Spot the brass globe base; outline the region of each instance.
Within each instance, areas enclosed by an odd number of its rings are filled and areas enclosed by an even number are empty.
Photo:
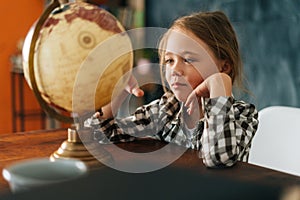
[[[101,163],[113,163],[113,159],[110,153],[108,152],[103,148],[102,148],[100,144],[89,139],[90,132],[87,128],[87,130],[82,130],[80,131],[85,131],[87,133],[82,133],[87,135],[87,139],[84,138],[85,142],[84,143],[86,144],[83,144],[79,137],[77,130],[76,130],[69,128],[68,131],[68,139],[62,143],[58,150],[53,153],[50,157],[51,160],[62,159],[68,159],[72,158],[74,159],[78,159],[82,161],[86,164],[89,169],[96,169],[100,168],[104,166],[105,165]]]

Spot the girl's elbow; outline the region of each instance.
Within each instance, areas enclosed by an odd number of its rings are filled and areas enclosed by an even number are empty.
[[[209,155],[211,154],[206,154],[206,155],[202,157],[203,161],[203,164],[208,168],[224,168],[231,167],[237,163],[238,158],[237,154],[233,154],[230,156],[226,153],[222,153],[224,154],[217,154],[213,156]]]

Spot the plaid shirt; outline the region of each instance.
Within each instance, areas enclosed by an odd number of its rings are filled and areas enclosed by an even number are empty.
[[[236,100],[232,97],[221,97],[209,99],[203,99],[202,103],[204,112],[204,118],[199,120],[195,128],[191,130],[186,128],[181,119],[182,113],[182,106],[171,92],[167,92],[159,99],[154,101],[147,105],[142,106],[137,109],[134,114],[128,117],[120,119],[115,118],[103,120],[95,118],[91,118],[85,121],[85,126],[94,128],[94,138],[101,143],[120,142],[132,141],[136,137],[152,136],[162,141],[175,143],[193,149],[199,150],[199,154],[202,158],[204,163],[207,167],[221,167],[232,166],[238,160],[243,161],[247,161],[252,139],[258,127],[258,114],[254,105],[245,103],[246,102]]]

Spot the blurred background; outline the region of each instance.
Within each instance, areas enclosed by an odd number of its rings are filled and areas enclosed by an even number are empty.
[[[105,8],[114,14],[127,29],[142,27],[159,27],[168,28],[171,22],[178,17],[197,11],[218,10],[224,11],[232,22],[237,33],[241,49],[246,77],[246,86],[251,93],[242,94],[241,98],[256,105],[259,110],[265,107],[273,105],[282,105],[300,107],[300,3],[296,0],[281,0],[275,1],[267,0],[148,0],[94,0],[89,2]],[[0,92],[0,133],[7,133],[60,127],[65,125],[47,117],[40,107],[24,79],[21,65],[22,59],[21,55],[22,43],[29,29],[42,13],[49,2],[44,0],[21,0],[17,1],[1,1],[0,24],[1,28],[0,37]],[[150,71],[157,71],[157,65],[151,65],[151,63],[157,63],[158,59],[155,50],[146,50],[142,52],[136,52],[136,63],[150,63]],[[141,101],[136,104],[144,103],[157,97],[162,93],[160,86],[146,86],[144,88],[152,92]]]

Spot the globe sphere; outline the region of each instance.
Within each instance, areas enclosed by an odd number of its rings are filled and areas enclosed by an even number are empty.
[[[44,100],[49,104],[56,108],[70,112],[74,112],[73,105],[73,99],[77,98],[76,112],[80,113],[91,109],[91,103],[95,111],[111,101],[111,97],[116,86],[120,92],[128,79],[124,78],[124,74],[131,70],[133,63],[132,46],[129,38],[120,22],[111,14],[107,11],[97,6],[83,2],[75,2],[62,5],[57,8],[50,14],[42,27],[35,48],[34,55],[34,75],[39,92]],[[26,36],[23,49],[23,65],[25,78],[31,88],[32,87],[29,72],[28,60],[29,56],[29,49],[35,24],[34,24]],[[85,78],[84,85],[76,85],[78,91],[74,97],[74,89],[76,80],[83,63],[85,68],[92,69],[83,77]],[[116,53],[119,49],[123,49],[119,56],[114,56],[105,66],[101,65],[98,66],[95,61],[107,60],[112,53]],[[112,42],[102,48],[101,44],[117,35]],[[102,73],[94,73],[94,70],[100,70]],[[94,102],[89,98],[92,94]]]

